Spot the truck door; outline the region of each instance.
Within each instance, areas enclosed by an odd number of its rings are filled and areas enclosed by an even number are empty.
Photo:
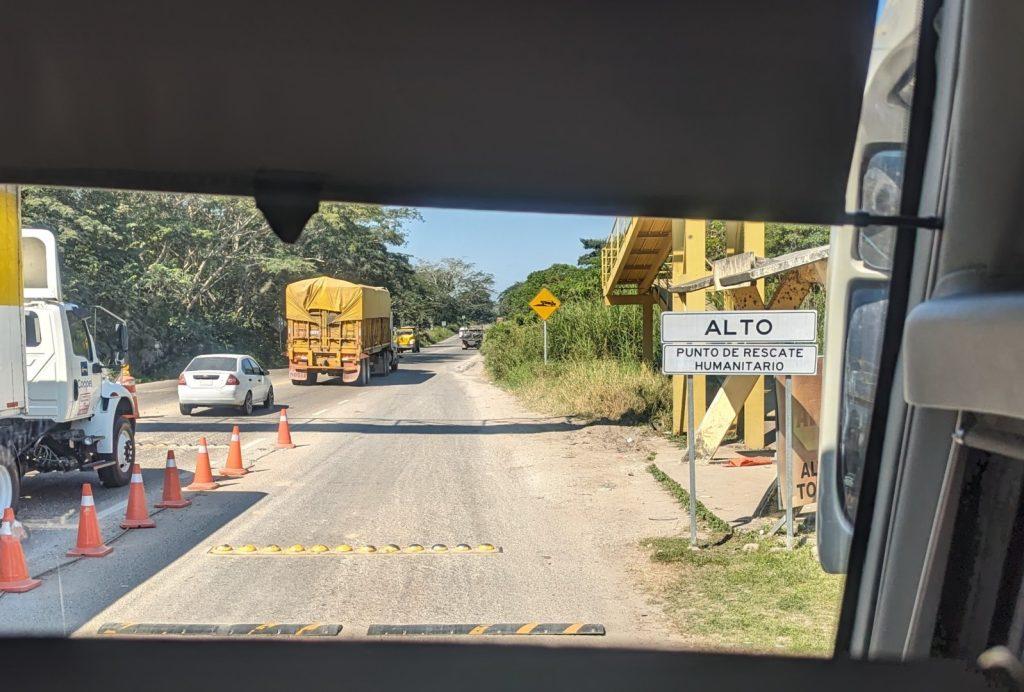
[[[97,357],[94,341],[84,317],[78,315],[75,308],[68,308],[64,313],[68,328],[66,333],[69,347],[67,354],[69,381],[71,388],[69,419],[91,416],[92,409],[100,394],[103,366]]]

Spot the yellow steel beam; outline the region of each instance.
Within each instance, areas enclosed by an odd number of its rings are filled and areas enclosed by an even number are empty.
[[[654,362],[653,355],[653,304],[649,302],[643,304],[641,309],[642,321],[642,360],[646,363],[651,364]]]
[[[20,309],[22,301],[21,233],[20,229],[18,188],[13,185],[0,185],[0,306],[16,306]]]
[[[765,436],[764,432],[765,424],[765,381],[763,377],[759,377],[755,383],[743,407],[744,435],[744,443],[748,449],[762,449],[765,444]],[[743,222],[740,252],[750,252],[759,257],[765,257],[765,222]],[[762,303],[765,295],[765,282],[763,278],[754,282],[752,288],[760,296]]]
[[[702,219],[672,220],[672,250],[671,255],[672,283],[675,285],[704,276],[707,272],[705,267],[707,221]],[[685,384],[686,380],[685,376],[673,375],[673,432],[680,435],[685,431],[686,421],[685,401],[686,397]],[[704,311],[706,303],[705,290],[700,290],[684,294],[672,294],[672,310]],[[701,426],[706,408],[706,376],[694,376],[694,414],[695,426]]]
[[[657,297],[649,293],[642,294],[614,294],[605,296],[605,303],[608,305],[652,305],[657,302]]]

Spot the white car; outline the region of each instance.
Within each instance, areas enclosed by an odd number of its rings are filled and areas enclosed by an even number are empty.
[[[245,415],[250,415],[255,405],[270,407],[274,402],[274,392],[269,372],[261,367],[252,356],[241,354],[209,354],[195,357],[179,376],[177,391],[181,415],[190,415],[196,406],[233,406],[241,408]]]

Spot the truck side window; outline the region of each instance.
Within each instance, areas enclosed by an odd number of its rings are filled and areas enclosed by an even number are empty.
[[[29,348],[41,346],[41,333],[39,319],[36,313],[28,310],[25,314],[25,346]]]
[[[87,359],[92,359],[93,349],[91,336],[87,326],[84,320],[70,311],[66,313],[68,321],[71,341],[73,352],[77,355]]]

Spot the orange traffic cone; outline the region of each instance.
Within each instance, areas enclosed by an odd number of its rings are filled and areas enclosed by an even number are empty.
[[[150,519],[146,505],[146,499],[140,465],[136,463],[133,467],[129,492],[129,497],[125,519],[120,525],[123,529],[146,528],[155,528],[155,523]]]
[[[235,425],[232,431],[228,455],[225,467],[221,469],[220,475],[230,477],[239,477],[245,475],[248,471],[243,467],[241,448],[239,427]]]
[[[13,535],[14,513],[13,509],[9,507],[4,509],[0,526],[0,592],[22,593],[37,587],[41,584],[40,580],[30,578],[23,551],[18,538]]]
[[[91,484],[85,482],[82,487],[82,492],[78,530],[76,546],[67,552],[67,556],[103,557],[112,552],[112,548],[104,544],[101,534],[92,493]]]
[[[201,437],[196,462],[196,468],[194,474],[192,483],[184,489],[187,491],[193,491],[212,490],[218,488],[219,484],[215,481],[212,472],[207,445],[207,441],[205,437]]]
[[[296,445],[291,441],[290,430],[287,417],[287,407],[282,407],[280,411],[279,424],[276,448],[294,448]]]
[[[167,454],[163,487],[162,500],[154,505],[159,508],[183,508],[192,504],[191,500],[183,499],[181,489],[178,469],[177,469],[173,450],[168,450]]]

